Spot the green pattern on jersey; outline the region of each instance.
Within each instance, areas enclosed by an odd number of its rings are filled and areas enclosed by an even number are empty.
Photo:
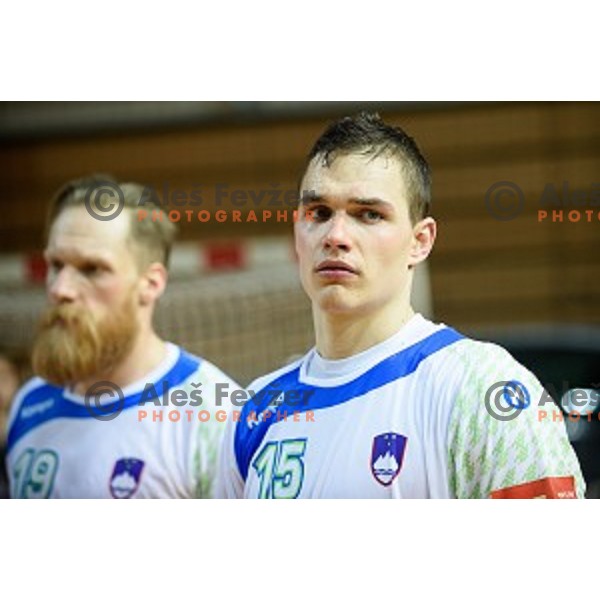
[[[577,459],[567,437],[564,423],[552,420],[552,409],[559,409],[549,405],[543,407],[549,415],[545,420],[538,421],[538,404],[543,392],[541,385],[531,373],[513,359],[507,351],[493,344],[465,340],[456,344],[450,351],[464,365],[465,375],[451,415],[448,434],[448,459],[450,492],[459,498],[488,498],[493,491],[548,477],[575,476],[577,497],[584,497],[585,486]],[[486,391],[497,382],[514,380],[524,384],[531,397],[530,407],[520,410],[517,417],[509,421],[501,421],[492,417],[485,408]],[[503,393],[500,387],[494,395]]]

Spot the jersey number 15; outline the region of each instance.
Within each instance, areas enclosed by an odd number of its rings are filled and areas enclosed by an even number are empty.
[[[304,464],[303,459],[307,443],[307,439],[291,439],[293,440],[274,441],[266,444],[255,459],[252,464],[260,480],[260,486],[258,498],[265,499],[293,499],[298,497],[304,480]]]

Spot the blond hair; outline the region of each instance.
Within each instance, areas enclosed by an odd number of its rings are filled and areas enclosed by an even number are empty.
[[[128,210],[130,214],[129,240],[133,243],[141,267],[147,266],[153,262],[159,262],[168,267],[172,247],[177,231],[177,226],[163,215],[157,219],[139,219],[137,212],[141,207],[148,208],[153,211],[162,211],[161,206],[152,189],[137,183],[120,183],[111,176],[100,174],[90,176],[69,181],[56,193],[51,202],[47,223],[47,233],[57,218],[66,208],[76,206],[85,206],[89,209],[90,198],[94,191],[106,186],[120,191],[119,198],[123,205],[123,210]]]

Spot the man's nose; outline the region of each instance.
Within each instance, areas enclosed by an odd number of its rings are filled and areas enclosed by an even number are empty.
[[[340,213],[333,215],[327,224],[328,228],[325,235],[324,242],[325,248],[330,249],[338,249],[348,251],[352,247],[350,227],[347,215]]]
[[[73,269],[68,266],[64,266],[59,271],[49,274],[48,279],[48,291],[50,299],[55,303],[71,302],[76,299],[77,289],[77,284],[76,279],[77,275]]]

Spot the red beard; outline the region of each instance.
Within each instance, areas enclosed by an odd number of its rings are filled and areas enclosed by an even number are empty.
[[[89,311],[72,305],[62,305],[49,308],[42,317],[32,353],[32,364],[35,373],[51,383],[63,387],[105,376],[123,361],[131,350],[138,332],[133,296],[129,296],[119,309],[97,321]]]

